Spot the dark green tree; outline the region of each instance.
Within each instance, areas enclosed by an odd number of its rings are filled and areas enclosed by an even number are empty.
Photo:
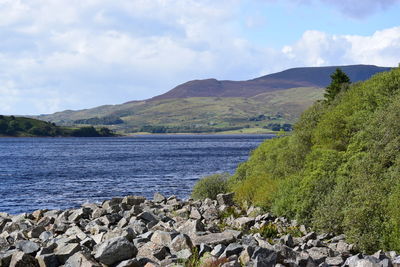
[[[339,92],[348,87],[348,86],[351,82],[349,77],[339,68],[338,67],[332,75],[331,73],[331,81],[330,85],[326,87],[326,90],[324,95],[325,99],[327,102],[331,102],[336,96]]]
[[[8,128],[8,124],[5,120],[1,119],[0,120],[0,132],[1,134],[5,134],[6,133]]]

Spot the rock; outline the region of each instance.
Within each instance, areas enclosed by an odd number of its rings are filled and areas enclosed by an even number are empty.
[[[234,198],[234,193],[230,193],[226,194],[218,194],[217,197],[217,201],[219,205],[233,206],[234,205],[233,196]]]
[[[154,243],[159,245],[166,246],[170,245],[170,244],[175,236],[177,234],[168,233],[170,232],[158,231],[158,230],[154,232],[150,240]]]
[[[201,220],[202,218],[202,216],[200,212],[197,208],[192,208],[190,212],[190,213],[189,217],[193,219],[197,219]]]
[[[234,239],[238,239],[242,238],[243,232],[241,231],[228,229],[226,230],[225,231],[225,232],[230,233],[236,238]]]
[[[380,266],[379,262],[376,261],[372,259],[368,258],[363,258],[365,259],[361,259],[357,262],[356,267],[380,267]]]
[[[385,253],[390,259],[394,260],[397,256],[397,255],[396,251],[390,251]]]
[[[342,254],[350,254],[350,249],[349,244],[348,244],[342,240],[341,240],[337,243],[336,247],[336,251],[337,251]]]
[[[219,244],[214,247],[214,249],[209,253],[213,256],[217,258],[225,251],[226,247],[226,246],[222,244]]]
[[[179,232],[185,234],[191,237],[195,235],[197,233],[195,232],[204,231],[204,227],[203,222],[202,224],[200,220],[191,220],[189,219],[176,230]]]
[[[80,240],[84,240],[87,236],[78,226],[74,226],[69,228],[68,229],[65,233],[66,236],[75,236],[79,238]]]
[[[121,261],[129,259],[135,257],[137,253],[136,247],[124,237],[117,237],[105,241],[94,248],[95,256],[94,254],[95,259],[102,263],[107,265],[111,265]]]
[[[288,261],[294,262],[298,257],[299,255],[300,254],[289,247],[285,245],[274,245],[273,247],[277,254],[277,262],[284,264]]]
[[[37,260],[40,267],[55,267],[60,266],[60,264],[58,260],[57,256],[51,253],[52,254],[45,254],[36,256],[36,260]]]
[[[213,245],[222,244],[228,245],[230,243],[235,241],[235,238],[233,234],[229,232],[223,232],[221,233],[214,233],[208,234],[201,236],[196,236],[192,238],[192,241],[194,245],[199,245],[202,243],[209,245]]]
[[[322,243],[323,242],[317,239],[313,240],[309,240],[307,243],[307,245],[310,249],[310,247],[321,247],[326,246]]]
[[[254,265],[252,266],[259,267],[271,267],[275,266],[277,259],[277,254],[275,251],[264,248],[259,247],[255,249],[251,258],[253,259],[254,263]]]
[[[70,244],[65,244],[58,247],[57,248],[55,251],[55,255],[56,255],[59,262],[63,264],[67,261],[68,258],[80,250],[80,245],[77,243],[68,243]]]
[[[250,246],[247,246],[246,248],[245,246],[241,253],[239,257],[240,262],[244,265],[247,266],[249,263],[251,259],[252,255],[254,252],[254,247]]]
[[[95,219],[103,216],[107,214],[107,211],[105,209],[101,208],[96,208],[92,213],[92,218]]]
[[[122,203],[125,203],[132,206],[139,205],[145,202],[146,198],[141,196],[127,196],[123,198]]]
[[[39,239],[43,242],[47,241],[52,238],[53,238],[53,233],[49,231],[45,231],[41,233],[39,237]]]
[[[107,209],[113,206],[115,206],[121,204],[123,199],[121,198],[112,198],[111,200],[107,200],[102,203],[102,207],[103,209]]]
[[[1,267],[5,266],[9,266],[9,264],[10,264],[13,253],[18,252],[15,250],[8,250],[10,251],[0,252],[0,265]]]
[[[240,255],[243,249],[243,246],[237,243],[230,243],[226,248],[224,253],[226,257],[229,257],[233,255]]]
[[[202,257],[205,253],[213,251],[211,250],[213,249],[209,246],[203,243],[199,245],[199,256]]]
[[[233,227],[234,227],[241,230],[246,230],[250,229],[250,227],[254,225],[255,221],[255,219],[250,217],[242,217],[235,219],[233,222]]]
[[[161,194],[157,192],[156,192],[153,197],[153,201],[157,203],[165,203],[167,199]]]
[[[315,240],[317,238],[317,234],[315,232],[311,232],[307,234],[303,237],[303,242],[305,243],[309,241],[310,240]]]
[[[292,248],[293,246],[294,248],[294,242],[292,236],[290,234],[286,234],[288,235],[285,235],[280,239],[281,243],[287,246]]]
[[[296,258],[295,262],[298,266],[303,267],[310,267],[317,266],[313,260],[309,255],[307,252],[301,251]]]
[[[81,208],[72,212],[72,214],[68,217],[68,221],[78,223],[80,219],[85,218],[83,219],[88,219],[90,215],[91,211],[91,209],[89,208]]]
[[[323,262],[324,262],[327,257],[329,257],[334,256],[332,251],[328,248],[324,247],[314,247],[307,250],[307,251],[310,256],[315,262],[318,265]]]
[[[33,254],[37,252],[40,248],[38,244],[34,242],[26,240],[16,241],[16,248],[21,251],[27,254]]]
[[[138,217],[146,221],[146,222],[150,222],[154,221],[157,222],[159,221],[154,214],[150,213],[150,212],[145,211],[143,212],[142,213],[138,215]]]
[[[143,221],[137,220],[133,218],[129,221],[129,222],[128,226],[131,227],[134,232],[139,235],[144,233],[148,230],[145,223]]]
[[[353,256],[352,256],[348,258],[347,259],[344,264],[344,266],[352,267],[356,267],[357,266],[359,261],[364,258],[362,254],[358,254]]]
[[[219,211],[214,207],[210,207],[208,208],[207,208],[205,212],[202,214],[203,218],[209,221],[211,220],[215,220],[219,219]]]
[[[392,262],[393,266],[396,267],[400,267],[400,256],[397,257],[396,256]]]
[[[193,247],[193,245],[191,240],[188,235],[183,234],[179,234],[173,239],[169,245],[171,252],[176,252],[180,251],[184,249],[189,249],[190,251]]]
[[[64,267],[101,267],[101,265],[95,262],[90,256],[85,254],[82,252],[77,252],[68,259],[65,263]]]
[[[116,213],[112,213],[114,214],[107,214],[103,216],[98,218],[97,220],[98,220],[104,225],[109,228],[111,226],[116,224],[121,218],[123,217]]]
[[[344,263],[343,258],[338,256],[339,257],[328,257],[325,259],[325,263],[329,265],[330,266],[340,266]]]
[[[128,225],[129,221],[124,217],[118,222],[117,227],[119,228],[123,228]]]
[[[154,243],[150,241],[149,241],[138,246],[138,249],[137,258],[146,258],[152,261],[153,262],[158,262],[163,259],[168,255],[168,250],[163,246]]]
[[[232,260],[234,261],[230,261],[222,264],[221,267],[241,267],[241,264],[236,260]]]
[[[39,225],[40,226],[34,226],[30,232],[28,234],[29,237],[32,238],[38,238],[42,232],[46,231],[46,230],[43,226]]]
[[[187,260],[193,255],[190,249],[183,249],[179,251],[175,254],[177,259],[186,260]]]
[[[119,263],[116,267],[139,267],[143,266],[140,262],[139,260],[135,259],[129,259],[131,260],[126,260]]]
[[[39,267],[39,265],[36,259],[32,256],[23,252],[15,252],[12,256],[9,267]]]

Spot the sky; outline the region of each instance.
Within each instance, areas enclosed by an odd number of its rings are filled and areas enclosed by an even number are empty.
[[[381,66],[398,66],[400,59],[400,0],[77,0],[0,0],[0,114],[29,115],[46,114],[69,109],[84,109],[106,104],[118,104],[133,100],[142,100],[163,93],[184,82],[195,79],[215,78],[222,80],[245,80],[295,67],[361,64],[371,64]]]

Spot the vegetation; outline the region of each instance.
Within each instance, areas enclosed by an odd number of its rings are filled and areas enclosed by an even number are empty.
[[[323,99],[323,89],[312,87],[300,87],[263,93],[256,96],[247,98],[241,97],[194,97],[186,98],[145,101],[129,102],[121,105],[103,106],[97,108],[78,111],[67,111],[36,117],[47,121],[51,121],[64,126],[80,126],[85,125],[106,126],[116,131],[127,134],[139,132],[158,133],[215,133],[233,131],[254,132],[264,128],[263,132],[272,131],[270,124],[279,124],[279,129],[285,124],[292,124],[299,118],[300,114],[316,100]]]
[[[337,68],[335,72],[330,76],[332,80],[329,86],[327,86],[326,91],[324,95],[326,101],[330,102],[331,101],[342,91],[346,89],[351,82],[350,83],[350,78],[339,68]]]
[[[327,101],[318,101],[302,115],[291,135],[266,141],[255,150],[248,161],[240,165],[228,184],[235,193],[238,203],[255,204],[272,211],[277,215],[292,218],[326,232],[345,233],[350,241],[356,243],[363,251],[372,252],[379,249],[392,250],[400,250],[400,102],[400,68],[392,71],[378,74],[367,81],[350,85],[347,90],[334,91],[332,85],[327,90]],[[336,75],[332,75],[334,86],[338,85],[335,80]],[[342,82],[348,83],[345,78]]]
[[[96,117],[87,119],[83,119],[74,121],[75,124],[80,124],[99,125],[109,125],[122,124],[124,121],[120,118],[117,116],[106,116],[104,117],[100,117],[102,118]]]
[[[44,137],[65,136],[88,137],[93,137],[114,136],[114,133],[110,129],[103,127],[98,130],[91,126],[90,127],[74,128],[61,127],[57,126],[53,123],[46,122],[30,118],[10,116],[6,116],[0,115],[0,136],[37,136]]]
[[[216,199],[217,194],[222,193],[226,193],[228,189],[227,184],[228,186],[227,181],[229,177],[229,174],[225,173],[221,174],[216,174],[209,176],[203,178],[196,183],[193,189],[191,197],[194,199],[206,199],[204,198]]]

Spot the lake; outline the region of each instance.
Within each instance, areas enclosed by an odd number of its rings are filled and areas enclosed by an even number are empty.
[[[259,145],[262,141],[274,137],[271,135],[144,135],[146,136],[107,138],[0,138],[0,212],[5,212],[13,214],[24,212],[30,212],[37,209],[59,209],[75,207],[87,202],[98,202],[112,197],[130,195],[140,195],[151,198],[155,192],[160,192],[166,196],[175,195],[181,198],[188,198],[195,182],[201,177],[212,174],[226,172],[233,173],[239,163],[245,161],[248,157],[250,152]]]

